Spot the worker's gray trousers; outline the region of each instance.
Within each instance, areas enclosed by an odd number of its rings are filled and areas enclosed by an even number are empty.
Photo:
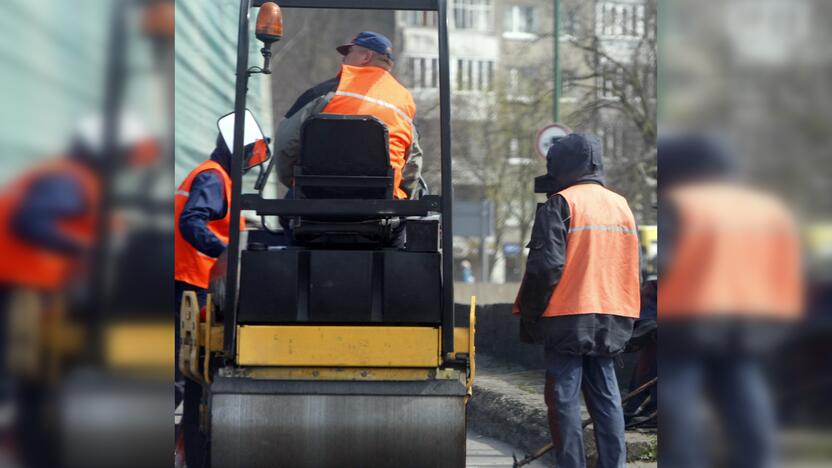
[[[586,464],[581,411],[581,393],[583,393],[589,413],[592,418],[598,454],[597,468],[625,468],[626,452],[623,410],[614,367],[614,357],[577,356],[561,354],[546,348],[545,357],[547,368],[545,394],[550,430],[554,443],[558,468],[584,468]]]

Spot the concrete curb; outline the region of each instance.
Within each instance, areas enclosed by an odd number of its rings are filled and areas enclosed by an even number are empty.
[[[521,459],[546,444],[550,441],[545,406],[541,392],[523,388],[523,384],[512,380],[512,374],[477,375],[473,392],[473,397],[468,405],[467,411],[469,427],[477,433],[499,440],[523,450],[523,453],[516,453],[517,459]],[[626,439],[628,462],[645,461],[652,461],[656,460],[657,440],[656,432],[636,431],[628,431]],[[593,461],[596,455],[593,430],[591,425],[585,429],[584,435],[588,458]],[[548,454],[542,458],[543,463],[554,466],[555,460],[553,454]]]

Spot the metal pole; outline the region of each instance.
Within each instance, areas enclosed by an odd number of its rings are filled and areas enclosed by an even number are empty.
[[[442,349],[443,357],[454,352],[454,305],[453,282],[453,239],[452,216],[453,191],[452,178],[450,102],[449,52],[447,26],[447,0],[437,0],[438,18],[440,100],[441,160],[441,184],[442,188],[441,199],[442,245],[442,284],[443,288],[442,309]]]
[[[479,252],[481,268],[480,269],[480,281],[484,283],[489,281],[488,256],[486,248],[486,239],[489,233],[488,229],[490,222],[490,215],[489,204],[487,200],[483,200],[481,203],[480,212],[480,239]]]
[[[229,242],[227,249],[226,293],[224,310],[225,314],[225,355],[232,358],[235,356],[236,342],[236,321],[239,267],[240,247],[240,227],[242,180],[244,145],[244,130],[248,73],[250,0],[241,0],[240,5],[236,73],[235,117],[233,153],[231,164],[231,202],[229,207],[230,213]]]
[[[553,36],[554,46],[554,82],[553,105],[553,116],[554,122],[560,122],[560,109],[561,87],[560,49],[560,0],[554,0],[554,32]]]
[[[109,33],[109,45],[105,83],[105,90],[101,130],[103,134],[101,150],[101,165],[99,169],[100,193],[96,208],[98,213],[95,229],[95,245],[92,250],[91,286],[87,313],[91,320],[91,332],[95,343],[101,343],[102,324],[109,304],[108,283],[108,271],[112,265],[109,259],[113,203],[113,179],[122,155],[119,140],[123,100],[126,81],[126,57],[127,41],[125,32],[127,12],[126,1],[117,1],[113,7]],[[95,346],[92,351],[97,358],[101,348]]]

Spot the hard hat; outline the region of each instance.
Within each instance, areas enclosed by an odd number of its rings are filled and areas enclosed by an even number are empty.
[[[127,163],[132,166],[149,164],[157,159],[159,152],[158,143],[139,119],[128,113],[122,113],[118,118],[118,126],[116,134],[115,143],[118,152],[125,156]],[[83,157],[99,160],[104,157],[104,143],[105,121],[100,114],[93,114],[84,118],[78,123],[73,136],[73,151],[83,153]]]

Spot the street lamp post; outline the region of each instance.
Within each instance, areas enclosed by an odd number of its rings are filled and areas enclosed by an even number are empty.
[[[553,36],[554,54],[554,82],[553,105],[553,122],[560,122],[560,108],[561,86],[560,52],[560,0],[554,0],[554,32]]]

